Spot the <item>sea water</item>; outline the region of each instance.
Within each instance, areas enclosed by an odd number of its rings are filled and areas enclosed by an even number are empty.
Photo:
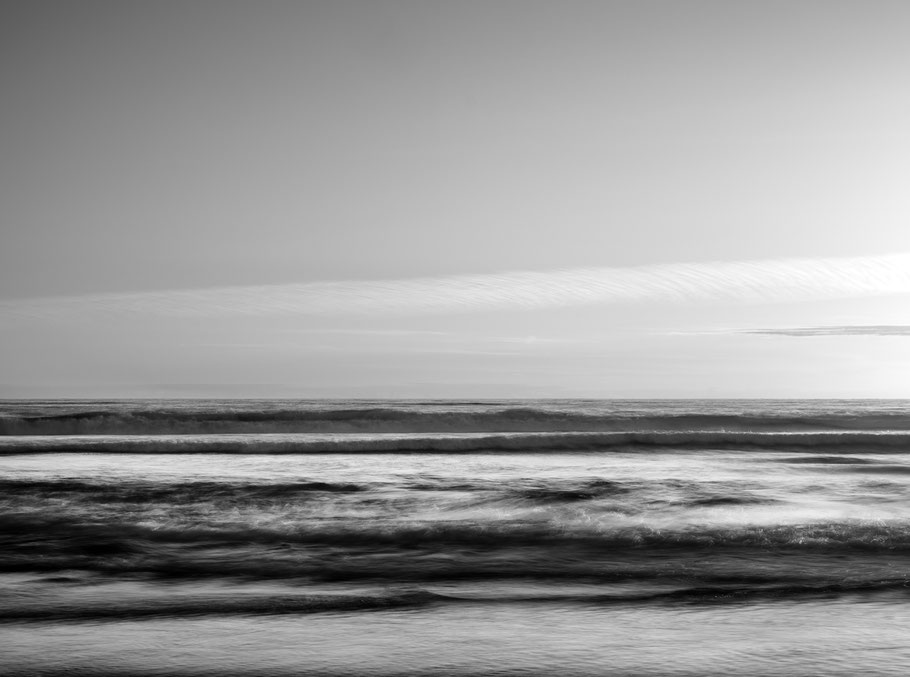
[[[906,675],[910,662],[910,401],[498,401],[494,402],[272,401],[7,401],[0,404],[0,675],[146,675],[488,675]]]

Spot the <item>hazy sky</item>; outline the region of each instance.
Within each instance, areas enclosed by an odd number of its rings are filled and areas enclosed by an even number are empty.
[[[168,2],[20,0],[0,5],[0,396],[162,396],[562,397],[910,397],[910,2],[902,1],[481,1]]]

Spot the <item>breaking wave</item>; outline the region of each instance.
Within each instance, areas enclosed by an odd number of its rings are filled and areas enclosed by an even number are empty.
[[[206,548],[277,547],[279,559],[299,545],[378,550],[393,548],[406,552],[421,548],[466,549],[549,548],[555,545],[616,554],[627,551],[698,551],[724,549],[789,549],[808,552],[855,551],[910,553],[910,523],[858,520],[798,524],[682,527],[674,528],[642,525],[615,527],[570,525],[565,523],[440,521],[391,523],[379,520],[356,524],[290,522],[282,525],[255,525],[207,524],[194,527],[183,524],[169,526],[120,521],[97,522],[58,515],[39,516],[29,513],[6,513],[0,517],[3,550],[0,559],[8,567],[14,560],[27,568],[39,565],[50,556],[111,559],[149,551],[168,545]],[[41,554],[40,560],[21,559],[17,556]]]

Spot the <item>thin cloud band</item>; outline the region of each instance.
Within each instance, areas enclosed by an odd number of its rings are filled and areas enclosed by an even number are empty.
[[[293,315],[390,315],[433,314],[516,309],[535,309],[590,304],[657,302],[695,303],[712,301],[750,303],[767,303],[830,299],[910,293],[910,252],[879,256],[669,264],[619,268],[588,268],[542,272],[527,271],[388,280],[323,282],[79,296],[15,300],[0,303],[0,314],[51,317],[90,314],[133,314],[194,317]]]

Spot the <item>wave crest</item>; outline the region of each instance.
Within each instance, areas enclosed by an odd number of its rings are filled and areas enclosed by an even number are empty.
[[[599,432],[412,434],[291,434],[183,435],[10,436],[0,437],[0,454],[85,452],[98,453],[139,453],[162,454],[172,453],[241,454],[388,453],[423,453],[601,451],[659,449],[736,450],[762,449],[837,452],[910,452],[910,431],[782,432],[680,431],[676,432]]]
[[[256,408],[218,403],[172,406],[160,403],[122,404],[107,409],[94,407],[84,409],[76,406],[0,412],[0,436],[39,435],[110,435],[322,433],[398,433],[593,432],[669,432],[694,430],[740,432],[812,432],[842,430],[910,430],[910,417],[903,411],[853,413],[839,412],[791,414],[737,412],[725,413],[615,411],[578,410],[554,406],[467,406],[452,402],[448,407],[378,406],[263,406]]]

